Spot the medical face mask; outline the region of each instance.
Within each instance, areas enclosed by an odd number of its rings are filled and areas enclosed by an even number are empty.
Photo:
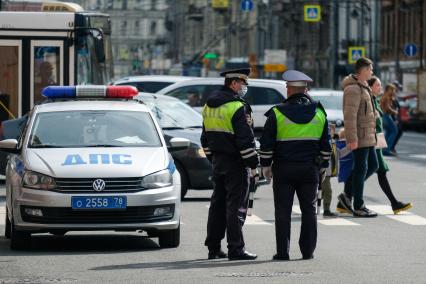
[[[242,97],[244,97],[246,94],[248,90],[248,87],[246,85],[242,84],[241,83],[241,88],[238,92],[238,95]]]

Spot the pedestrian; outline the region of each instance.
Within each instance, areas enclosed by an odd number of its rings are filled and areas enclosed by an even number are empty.
[[[393,84],[388,84],[385,88],[384,93],[380,100],[380,106],[383,112],[383,124],[387,147],[383,152],[384,155],[389,156],[396,156],[396,153],[391,150],[394,146],[398,132],[398,128],[394,118],[398,113],[394,106],[394,102],[396,99],[395,94],[396,88]]]
[[[260,155],[263,174],[268,179],[273,178],[273,188],[275,212],[276,247],[277,253],[273,256],[273,260],[289,260],[291,216],[294,194],[296,193],[298,197],[302,214],[301,229],[299,240],[299,245],[303,259],[313,259],[317,241],[317,220],[316,211],[317,191],[320,180],[320,171],[323,175],[329,163],[331,152],[328,128],[325,110],[319,102],[314,101],[307,93],[307,84],[313,80],[303,73],[295,70],[288,70],[283,74],[283,78],[287,83],[287,99],[282,103],[272,108],[266,113],[267,119],[260,141]]]
[[[395,140],[393,147],[390,151],[397,155],[396,146],[398,144],[399,140],[403,134],[403,125],[401,120],[400,111],[400,106],[398,98],[403,89],[402,83],[398,83],[400,82],[396,80],[391,84],[395,85],[396,89],[396,98],[394,102],[393,108],[397,111],[397,115],[393,118],[396,123],[398,131]]]
[[[359,58],[355,64],[355,74],[348,75],[342,82],[344,90],[343,105],[344,119],[346,142],[346,147],[352,151],[353,159],[352,173],[346,182],[344,192],[338,196],[338,212],[341,207],[353,213],[354,217],[376,217],[377,213],[373,212],[366,207],[363,199],[364,183],[367,178],[377,171],[378,163],[375,148],[377,142],[375,129],[376,123],[375,111],[371,95],[371,90],[367,82],[372,76],[373,64],[371,60],[367,58]],[[353,208],[352,206],[350,196],[353,196]]]
[[[214,189],[211,199],[207,227],[207,235],[205,243],[209,250],[208,259],[227,258],[231,260],[249,260],[256,259],[257,255],[246,251],[242,230],[247,211],[249,191],[249,178],[257,176],[258,157],[255,147],[254,135],[247,118],[251,118],[251,109],[247,102],[242,98],[247,91],[249,68],[221,72],[221,76],[225,77],[224,86],[210,95],[203,109],[203,129],[201,137],[201,143],[208,159],[212,162],[213,170]],[[221,250],[221,242],[226,232],[228,247],[228,255]]]
[[[336,176],[338,164],[337,153],[337,149],[336,152],[332,151],[332,153],[329,165],[326,171],[326,175],[321,184],[323,204],[323,217],[336,217],[337,215],[333,212],[332,212],[330,208],[332,199],[332,195],[331,178],[332,177]],[[331,139],[330,140],[332,149],[336,149],[333,141],[335,137],[335,124],[329,123],[329,131]]]

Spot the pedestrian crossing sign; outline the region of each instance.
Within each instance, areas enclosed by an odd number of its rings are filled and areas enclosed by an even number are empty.
[[[365,47],[361,46],[351,46],[350,48],[349,46],[348,57],[348,63],[351,64],[355,63],[359,58],[364,57],[365,57]]]
[[[307,22],[317,22],[321,20],[321,6],[319,5],[304,5],[304,21]]]

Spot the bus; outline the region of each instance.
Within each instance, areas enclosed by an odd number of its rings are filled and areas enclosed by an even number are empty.
[[[44,87],[51,85],[81,85],[90,84],[103,85],[108,84],[113,76],[113,67],[111,43],[111,25],[109,15],[100,13],[84,11],[82,7],[74,3],[19,1],[21,2],[3,1],[0,13],[0,122],[18,118],[25,114],[36,104],[42,100],[41,91]],[[0,158],[0,175],[5,167],[1,165],[4,159]]]
[[[41,90],[48,85],[107,84],[113,76],[113,68],[111,44],[111,27],[109,15],[99,13],[86,12],[76,4],[64,8],[63,3],[41,3],[40,8],[44,12],[24,11],[0,11],[0,121],[16,118],[28,112],[35,104],[41,100]],[[77,11],[70,12],[71,8]]]

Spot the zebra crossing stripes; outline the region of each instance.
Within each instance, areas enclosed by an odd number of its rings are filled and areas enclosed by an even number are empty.
[[[4,225],[5,223],[5,207],[4,205],[0,205],[0,225]]]
[[[330,226],[357,226],[361,224],[352,221],[345,218],[336,217],[336,218],[319,219],[318,222],[323,225]],[[293,205],[292,212],[295,214],[301,214],[301,210],[299,205]],[[322,214],[322,208],[320,213]]]
[[[378,213],[379,215],[383,215],[391,219],[404,223],[411,225],[419,226],[420,225],[426,225],[426,218],[413,214],[410,212],[405,211],[400,213],[396,215],[394,215],[392,210],[390,206],[382,205],[369,205],[368,207],[372,210]]]

